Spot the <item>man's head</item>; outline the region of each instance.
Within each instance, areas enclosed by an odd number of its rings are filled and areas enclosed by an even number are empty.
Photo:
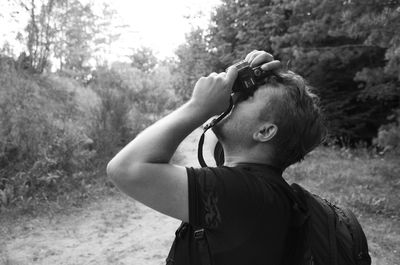
[[[257,156],[283,169],[294,163],[299,161],[322,141],[326,133],[318,103],[318,97],[311,92],[311,88],[302,77],[290,71],[286,71],[267,77],[264,84],[257,89],[252,97],[242,101],[236,103],[230,115],[215,126],[213,130],[223,145],[227,156],[238,154],[242,156],[248,154],[250,162]]]

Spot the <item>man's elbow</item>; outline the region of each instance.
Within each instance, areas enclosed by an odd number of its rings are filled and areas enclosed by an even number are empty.
[[[109,179],[113,180],[113,179],[116,175],[116,171],[117,169],[114,161],[112,160],[110,160],[107,165],[106,169],[106,173]]]
[[[113,159],[107,164],[106,171],[107,175],[109,179],[113,181],[114,183],[118,183],[122,181],[126,178],[127,170],[124,165],[122,165]]]
[[[138,166],[137,164],[126,165],[119,163],[113,159],[107,164],[106,171],[107,175],[110,180],[119,186],[119,184],[122,184],[127,182],[127,181],[131,182],[138,178],[140,176]]]

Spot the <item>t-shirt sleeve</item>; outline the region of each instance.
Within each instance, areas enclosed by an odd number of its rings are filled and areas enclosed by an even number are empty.
[[[251,222],[255,220],[254,216],[259,212],[261,202],[257,199],[258,189],[256,185],[240,175],[233,172],[231,168],[223,168],[187,168],[188,177],[189,201],[189,223],[196,227],[200,227],[215,230],[235,230],[239,227],[251,225]]]

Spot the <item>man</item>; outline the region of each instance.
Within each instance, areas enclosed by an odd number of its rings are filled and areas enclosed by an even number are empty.
[[[204,246],[198,246],[196,231],[204,231],[207,243],[206,248],[212,264],[253,264],[281,264],[285,254],[291,210],[291,206],[287,197],[275,188],[274,182],[283,180],[282,173],[285,168],[300,160],[320,142],[325,134],[315,96],[301,77],[291,72],[280,71],[280,62],[264,51],[253,51],[244,58],[253,67],[261,65],[262,70],[277,71],[248,98],[234,94],[234,106],[230,114],[212,128],[223,147],[225,158],[225,166],[210,168],[187,168],[170,164],[170,160],[178,146],[185,137],[213,116],[221,114],[228,108],[233,83],[237,77],[237,70],[233,67],[222,73],[213,73],[206,77],[200,78],[196,84],[191,98],[187,103],[142,132],[113,158],[107,166],[107,173],[120,190],[139,201],[158,211],[183,221],[184,225],[179,230],[169,257],[170,264],[204,264]]]

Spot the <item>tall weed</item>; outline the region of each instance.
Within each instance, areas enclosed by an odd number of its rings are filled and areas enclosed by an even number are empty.
[[[79,122],[80,112],[74,99],[74,91],[54,82],[54,77],[42,75],[32,75],[17,70],[11,60],[0,60],[0,113],[0,206],[9,207],[20,201],[29,202],[40,197],[48,198],[57,194],[64,188],[65,180],[76,172],[87,169],[88,163],[93,155],[93,150],[86,150],[84,144],[89,139],[86,135],[84,126]]]

